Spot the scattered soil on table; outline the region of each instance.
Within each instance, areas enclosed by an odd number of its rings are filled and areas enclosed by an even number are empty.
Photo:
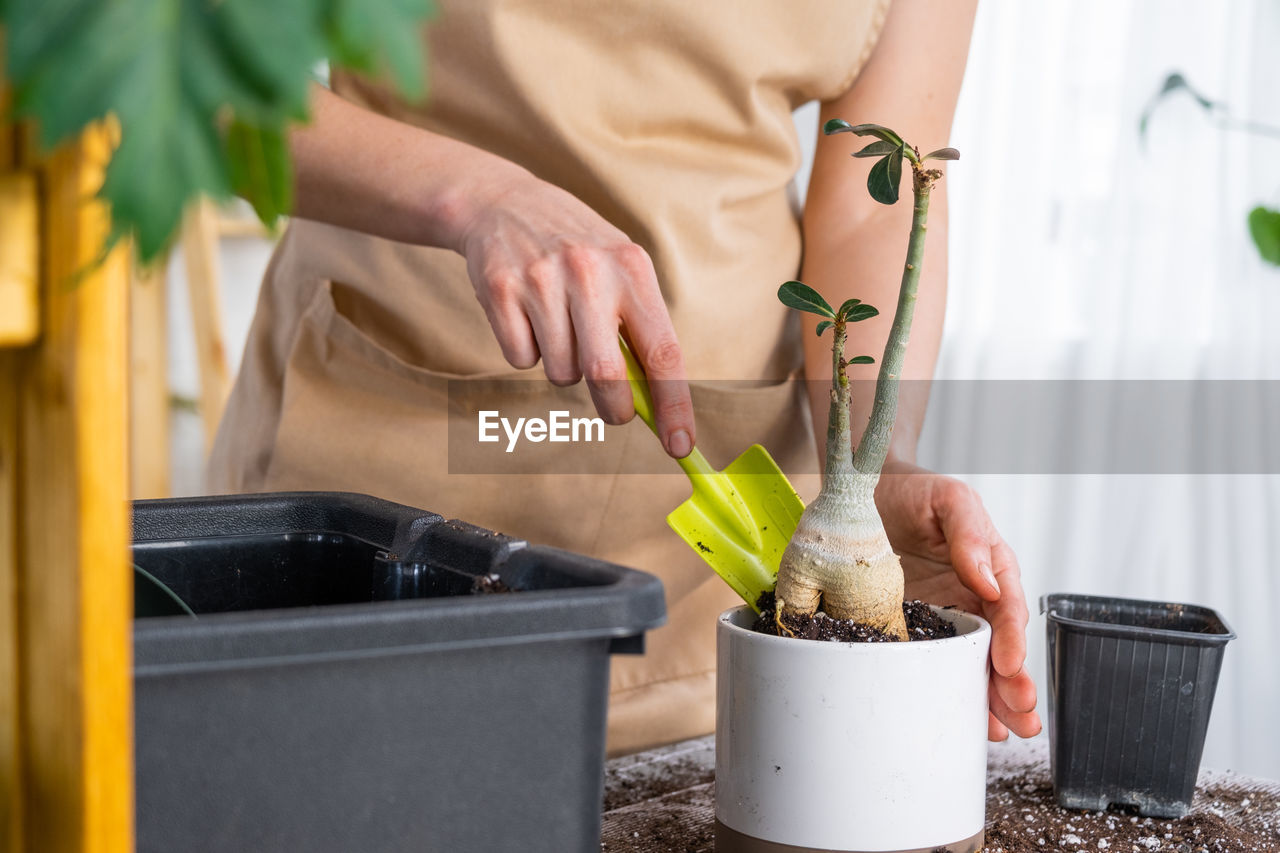
[[[667,762],[659,769],[646,772],[622,771],[607,778],[603,811],[608,812],[621,807],[632,805],[677,792],[684,792],[699,785],[713,782],[715,769],[691,756]]]
[[[992,771],[986,794],[986,842],[981,853],[1211,853],[1280,853],[1280,786],[1241,778],[1218,776],[1197,789],[1191,815],[1175,820],[1142,817],[1131,810],[1082,811],[1062,809],[1055,801],[1047,765]],[[711,853],[714,839],[714,772],[703,753],[701,760],[694,754],[683,754],[612,770],[607,774],[602,853]]]
[[[472,586],[471,594],[481,594],[508,593],[514,591],[495,573],[475,576]]]
[[[708,853],[714,846],[714,825],[712,811],[714,768],[708,764],[705,755],[680,756],[663,761],[661,765],[646,764],[623,768],[606,775],[606,790],[604,804],[604,838],[601,844],[601,853],[636,853],[641,850],[656,853]]]
[[[1104,853],[1274,853],[1280,849],[1280,799],[1273,793],[1216,785],[1197,791],[1193,812],[1182,819],[1145,818],[1128,809],[1114,808],[1102,812],[1065,810],[1056,804],[1051,783],[1044,774],[1021,773],[992,783],[988,790],[985,853],[1043,853],[1047,851],[1100,851]]]
[[[781,624],[785,631],[779,628],[773,591],[766,591],[757,602],[760,613],[751,630],[775,636],[786,635],[804,639],[839,642],[898,642],[897,638],[872,627],[849,620],[833,619],[820,610],[812,616],[783,614]],[[939,616],[926,603],[916,600],[903,602],[903,609],[909,636],[912,641],[949,638],[956,635],[954,626]]]
[[[699,800],[705,799],[705,794],[696,789],[681,791],[662,798],[651,812],[649,822],[646,828],[647,849],[669,853],[703,853],[714,849],[714,822],[704,820],[695,822],[690,820],[691,814],[697,810]],[[602,844],[601,850],[608,853],[609,849],[607,845]]]

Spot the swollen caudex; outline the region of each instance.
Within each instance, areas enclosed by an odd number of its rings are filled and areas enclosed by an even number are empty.
[[[811,615],[820,607],[832,618],[853,620],[902,639],[908,638],[902,610],[904,580],[899,560],[890,545],[874,503],[874,490],[880,474],[864,474],[854,469],[849,426],[849,384],[844,372],[845,319],[839,316],[834,322],[832,403],[829,417],[826,461],[821,492],[806,508],[782,558],[775,595],[778,612]]]
[[[846,324],[877,317],[877,310],[852,298],[835,310],[815,291],[799,282],[787,282],[778,291],[783,304],[827,318],[817,326],[818,335],[833,327],[832,389],[822,490],[806,508],[781,559],[775,596],[778,616],[797,614],[811,616],[821,607],[830,618],[853,620],[903,640],[908,638],[903,612],[904,578],[900,562],[890,544],[874,501],[874,492],[887,452],[897,408],[897,380],[901,375],[922,263],[930,189],[942,173],[922,166],[928,159],[958,159],[955,149],[941,149],[923,157],[889,129],[876,125],[852,125],[836,119],[825,125],[826,134],[847,132],[879,139],[854,156],[883,156],[872,169],[867,182],[874,199],[887,205],[897,201],[902,160],[910,162],[913,171],[914,215],[897,308],[881,362],[871,417],[855,454],[851,443],[849,383],[845,371],[847,365],[872,363],[868,355],[845,360]]]

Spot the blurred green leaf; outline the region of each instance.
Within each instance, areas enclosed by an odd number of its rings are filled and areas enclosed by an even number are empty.
[[[235,120],[226,133],[227,159],[233,191],[249,202],[262,222],[270,228],[291,211],[293,199],[292,163],[285,135],[277,130],[260,128]]]
[[[413,24],[435,13],[435,3],[430,0],[328,0],[325,28],[335,63],[361,72],[388,75],[407,99],[419,100],[425,96],[425,70],[420,30]]]
[[[1280,266],[1280,211],[1261,206],[1253,208],[1248,217],[1249,231],[1261,257],[1267,262],[1274,265]]]
[[[848,322],[858,322],[866,320],[879,315],[878,309],[868,304],[862,304],[855,306],[847,315]]]
[[[875,359],[871,356],[867,355],[860,355],[852,358],[847,361],[847,364],[852,365],[872,364],[875,363]]]
[[[931,152],[922,159],[927,160],[934,159],[943,160],[956,160],[960,159],[960,154],[958,150],[950,147],[946,147]]]
[[[826,330],[834,325],[833,321],[828,320],[824,320],[817,325],[816,332],[817,336],[821,337],[821,336]]]
[[[825,135],[829,135],[842,132],[852,132],[853,126],[848,122],[842,119],[831,119],[824,124],[823,131]]]
[[[870,170],[867,183],[868,189],[873,199],[883,204],[890,205],[896,203],[899,197],[899,190],[902,168],[903,146],[896,147],[894,152],[877,161]]]
[[[789,281],[780,286],[778,293],[778,297],[781,302],[789,307],[828,318],[834,319],[835,313],[831,307],[823,297],[810,287],[798,281]]]
[[[1174,71],[1168,74],[1159,89],[1149,100],[1144,108],[1139,121],[1139,137],[1140,143],[1144,143],[1150,119],[1157,106],[1171,94],[1181,91],[1186,91],[1201,108],[1211,112],[1221,107],[1221,104],[1208,98],[1191,86],[1182,73]]]
[[[898,145],[892,142],[881,140],[871,143],[862,149],[852,154],[855,158],[866,158],[879,156],[891,153],[897,149]]]
[[[110,113],[118,119],[122,135],[100,194],[110,206],[114,233],[133,233],[144,261],[155,257],[169,242],[189,201],[199,194],[224,199],[234,186],[249,186],[255,209],[268,220],[286,211],[293,195],[284,140],[289,123],[305,119],[312,68],[325,57],[361,70],[386,71],[412,96],[421,93],[423,82],[419,24],[432,7],[430,0],[15,0],[0,0],[0,19],[6,34],[5,72],[13,87],[15,115],[36,120],[41,144],[50,148]]]

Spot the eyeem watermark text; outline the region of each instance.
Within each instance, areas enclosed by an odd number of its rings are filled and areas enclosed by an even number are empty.
[[[484,443],[496,443],[502,440],[499,430],[504,433],[507,441],[505,452],[512,453],[521,438],[534,443],[547,442],[603,442],[605,424],[601,418],[571,417],[568,410],[549,411],[547,419],[518,417],[514,423],[495,410],[483,410],[478,412],[478,441]]]

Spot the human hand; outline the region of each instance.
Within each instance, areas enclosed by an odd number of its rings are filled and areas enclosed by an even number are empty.
[[[1000,742],[1011,732],[1023,737],[1031,737],[1041,730],[1034,682],[1025,667],[1026,649],[1025,632],[1029,617],[1016,557],[997,532],[975,491],[961,481],[892,459],[885,464],[875,496],[890,542],[900,557],[906,579],[907,596],[980,614],[992,625],[989,739]]]
[[[470,278],[507,361],[517,368],[531,368],[541,359],[547,378],[555,385],[571,385],[585,377],[597,410],[606,423],[620,424],[630,420],[635,411],[617,336],[621,327],[647,376],[654,401],[656,430],[669,455],[680,459],[691,451],[696,435],[682,354],[648,254],[619,230],[566,191],[520,170],[500,170],[459,232],[455,246],[466,259]]]

